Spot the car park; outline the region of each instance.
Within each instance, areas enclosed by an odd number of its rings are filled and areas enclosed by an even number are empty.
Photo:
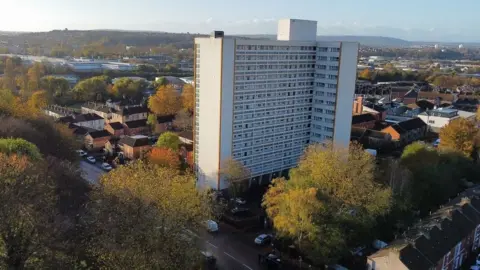
[[[96,161],[95,157],[91,156],[89,156],[86,158],[89,163],[94,164],[96,163]]]
[[[273,236],[269,234],[261,234],[255,238],[254,243],[257,245],[265,245],[271,243]]]
[[[107,171],[113,170],[112,169],[112,168],[110,164],[105,162],[101,164],[102,168],[103,169]]]
[[[244,205],[246,204],[246,200],[242,198],[236,197],[238,198],[232,198],[231,200],[235,203],[239,205]]]

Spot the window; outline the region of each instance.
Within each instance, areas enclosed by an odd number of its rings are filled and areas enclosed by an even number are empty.
[[[340,70],[339,69],[339,67],[337,66],[329,66],[329,70],[336,71]]]
[[[317,56],[317,60],[322,61],[327,61],[327,56]]]
[[[330,48],[330,52],[340,52],[340,48]]]
[[[328,50],[328,48],[326,47],[318,47],[318,51],[321,52],[327,52]]]
[[[428,120],[428,123],[431,124],[435,124],[435,121],[433,120]]]
[[[339,61],[339,57],[330,57],[330,61],[337,61],[338,62]]]

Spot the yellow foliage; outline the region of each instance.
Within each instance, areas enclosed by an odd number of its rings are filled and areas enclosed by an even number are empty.
[[[157,115],[171,115],[176,113],[180,110],[181,106],[181,99],[176,89],[171,85],[167,85],[165,86],[161,86],[157,89],[156,93],[149,98],[148,102],[148,106],[152,112],[153,112]]]
[[[470,157],[472,156],[478,137],[478,130],[474,122],[463,118],[459,118],[452,121],[447,125],[441,129],[439,134],[440,142],[439,149],[447,150],[452,151],[457,151],[463,153],[465,156]]]

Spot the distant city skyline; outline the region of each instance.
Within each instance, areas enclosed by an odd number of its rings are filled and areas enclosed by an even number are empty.
[[[338,0],[334,1],[314,0],[291,1],[281,0],[251,0],[235,1],[207,0],[203,1],[193,0],[174,1],[158,0],[117,1],[113,0],[45,0],[40,3],[36,0],[4,0],[1,4],[3,12],[0,18],[0,31],[47,31],[66,28],[80,30],[108,29],[138,31],[151,31],[208,33],[215,29],[224,30],[226,34],[274,34],[276,30],[276,20],[283,18],[298,18],[318,21],[318,35],[361,35],[393,37],[413,41],[466,42],[480,42],[480,34],[475,28],[480,22],[477,11],[480,7],[480,1],[472,0],[463,0],[461,4],[444,0],[404,0],[393,3],[382,0],[359,1],[355,0]]]

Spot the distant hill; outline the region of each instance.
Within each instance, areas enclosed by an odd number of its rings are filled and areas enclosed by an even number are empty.
[[[322,41],[336,41],[355,42],[359,42],[362,46],[381,47],[407,47],[412,45],[412,42],[396,38],[376,36],[357,36],[347,35],[343,36],[339,35],[337,36],[317,36],[317,40]],[[251,38],[276,39],[276,35],[242,35],[240,36]]]

